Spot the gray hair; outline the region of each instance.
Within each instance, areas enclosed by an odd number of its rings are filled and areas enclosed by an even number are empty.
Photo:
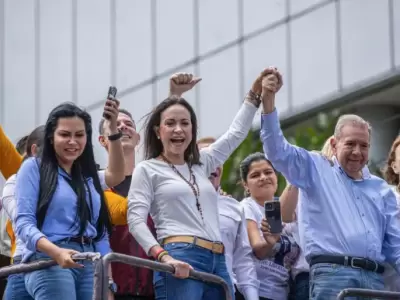
[[[341,135],[343,127],[347,125],[349,125],[361,127],[366,127],[368,130],[369,135],[371,138],[371,125],[365,120],[359,116],[354,114],[345,114],[347,115],[342,115],[338,120],[335,127],[334,134],[335,139],[339,139]]]

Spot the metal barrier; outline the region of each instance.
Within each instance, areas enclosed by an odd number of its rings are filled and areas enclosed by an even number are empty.
[[[1,268],[0,269],[0,278],[9,276],[9,275],[21,273],[26,273],[35,271],[51,267],[58,264],[53,260],[40,260],[35,262],[27,263],[22,263]],[[100,253],[88,252],[81,253],[75,254],[72,257],[73,261],[91,260],[95,262],[100,261],[101,257]]]
[[[174,268],[169,265],[136,257],[117,253],[109,253],[102,258],[96,265],[94,280],[94,287],[93,300],[105,300],[108,296],[108,270],[111,262],[118,262],[138,267],[142,267],[162,272],[170,273],[174,273]],[[214,283],[222,286],[225,293],[225,299],[232,300],[229,287],[225,281],[218,276],[206,273],[191,270],[190,273],[189,278],[205,282]]]
[[[345,289],[340,292],[337,298],[338,300],[342,300],[346,297],[355,296],[371,298],[386,299],[400,299],[400,293],[396,292],[383,291],[367,289],[351,288],[347,288],[349,289]]]

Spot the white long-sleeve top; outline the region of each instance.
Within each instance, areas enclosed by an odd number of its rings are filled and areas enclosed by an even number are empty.
[[[220,227],[222,241],[225,247],[225,256],[227,267],[233,283],[237,286],[238,290],[242,293],[246,300],[259,300],[259,282],[257,278],[256,270],[251,248],[248,237],[246,223],[243,210],[238,201],[228,196],[219,195],[218,203]]]
[[[130,232],[147,253],[152,247],[157,245],[164,239],[171,236],[188,235],[202,238],[213,241],[222,241],[219,229],[218,195],[208,178],[211,173],[227,159],[246,137],[251,127],[254,116],[257,109],[253,104],[245,102],[241,107],[229,129],[214,143],[200,151],[201,165],[194,165],[192,169],[200,190],[199,201],[203,212],[204,222],[196,206],[196,199],[190,186],[172,170],[168,164],[158,159],[152,159],[140,162],[133,172],[131,185],[128,197],[128,222]],[[149,211],[155,224],[158,241],[154,238],[146,223]],[[188,181],[190,177],[188,165],[174,165]]]

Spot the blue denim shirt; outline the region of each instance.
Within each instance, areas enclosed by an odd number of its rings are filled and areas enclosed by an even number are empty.
[[[313,255],[327,254],[355,256],[367,258],[381,262],[386,261],[394,265],[398,273],[400,273],[400,225],[399,214],[395,195],[388,184],[382,179],[372,175],[366,166],[362,171],[363,178],[355,181],[346,175],[336,158],[333,159],[333,167],[323,156],[292,145],[285,139],[280,127],[277,111],[276,110],[269,114],[262,115],[261,138],[265,154],[277,170],[283,174],[287,180],[302,190],[301,194],[298,220],[300,235],[304,237],[303,249],[308,262]]]
[[[66,238],[78,236],[79,232],[79,228],[75,224],[75,218],[77,211],[77,196],[65,178],[70,176],[66,172],[59,168],[57,187],[51,201],[41,230],[37,228],[36,212],[39,195],[39,190],[40,176],[38,163],[35,158],[30,158],[24,162],[17,174],[17,179],[15,193],[17,204],[17,213],[15,226],[17,235],[25,244],[22,261],[27,261],[32,254],[37,251],[37,243],[40,238],[45,237],[52,242],[59,241]],[[91,193],[93,206],[92,219],[87,226],[84,235],[86,237],[93,238],[97,236],[96,224],[99,216],[100,206],[100,196],[94,186],[91,177],[87,182]],[[111,252],[107,233],[103,238],[95,243],[96,250],[103,255]],[[89,203],[89,196],[87,191],[87,200]]]

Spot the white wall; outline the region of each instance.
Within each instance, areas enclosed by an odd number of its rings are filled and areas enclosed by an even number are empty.
[[[0,64],[0,121],[11,138],[15,140],[43,122],[51,108],[62,101],[72,101],[89,108],[96,125],[101,115],[101,102],[110,84],[115,84],[121,92],[121,105],[131,111],[137,121],[166,96],[169,77],[176,69],[196,73],[204,78],[195,92],[188,93],[187,98],[194,106],[199,116],[200,136],[211,135],[218,136],[228,127],[253,79],[266,66],[275,65],[283,71],[285,84],[278,98],[278,108],[281,113],[294,113],[301,107],[311,107],[313,101],[334,93],[367,79],[400,67],[400,2],[392,0],[343,0],[339,1],[305,0],[167,0],[35,0],[0,0]],[[105,161],[104,150],[95,148],[102,166]],[[157,75],[161,76],[152,84],[151,78]],[[245,35],[245,42],[241,43],[238,38]],[[199,63],[195,58],[200,55]]]

